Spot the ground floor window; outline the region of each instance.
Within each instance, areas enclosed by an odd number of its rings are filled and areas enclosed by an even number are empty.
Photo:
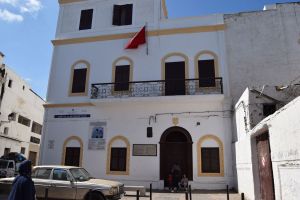
[[[80,148],[78,147],[66,147],[65,164],[67,166],[78,166],[79,168],[80,164]]]
[[[126,171],[126,161],[127,149],[125,148],[111,148],[111,155],[110,170],[113,171]]]
[[[201,166],[203,174],[204,173],[220,173],[220,163],[219,152],[219,148],[201,148],[202,166]]]

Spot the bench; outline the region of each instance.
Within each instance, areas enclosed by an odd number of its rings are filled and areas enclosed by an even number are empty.
[[[140,196],[146,196],[146,190],[144,186],[126,186],[125,184],[124,189],[125,192],[129,191],[133,191],[136,192],[138,189]]]

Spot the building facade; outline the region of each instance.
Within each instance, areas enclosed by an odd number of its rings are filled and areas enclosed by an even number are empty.
[[[42,129],[44,110],[43,108],[44,100],[37,95],[23,79],[2,62],[0,64],[2,67],[0,71],[1,90],[0,101],[0,156],[4,155],[11,152],[16,152],[24,154],[28,159],[32,160],[33,164],[36,165],[38,161]],[[3,60],[4,54],[0,60]]]
[[[126,0],[102,1],[98,0],[78,1],[61,1],[56,36],[53,41],[54,49],[45,112],[45,123],[40,164],[52,164],[75,165],[84,167],[95,177],[119,180],[127,184],[148,186],[152,182],[154,188],[163,188],[168,186],[167,179],[175,165],[179,166],[181,175],[186,174],[193,188],[210,189],[225,189],[227,184],[232,188],[234,181],[232,163],[231,101],[229,91],[228,75],[226,63],[224,25],[223,15],[217,15],[171,20],[167,19],[167,10],[164,0]],[[145,25],[147,30],[146,44],[140,46],[136,49],[124,49],[129,40]]]
[[[254,89],[247,89],[240,98],[235,107],[235,116],[237,127],[237,141],[235,142],[236,152],[237,174],[237,179],[239,191],[245,193],[246,199],[284,199],[295,200],[300,198],[300,194],[298,190],[300,184],[299,180],[300,172],[299,145],[299,117],[297,117],[300,109],[300,101],[299,97],[293,100],[290,95],[286,95],[286,90],[271,92],[267,89],[263,92],[258,92]],[[298,91],[298,97],[300,93],[300,85],[289,86]],[[288,98],[290,102],[287,103]]]

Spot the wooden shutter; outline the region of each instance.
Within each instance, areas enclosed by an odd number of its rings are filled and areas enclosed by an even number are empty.
[[[201,162],[202,172],[205,173],[220,173],[220,163],[219,152],[219,148],[201,148]]]
[[[173,62],[165,63],[165,79],[166,83],[165,84],[165,95],[185,95],[185,62],[181,61],[183,62]]]
[[[81,93],[85,92],[86,80],[87,72],[87,68],[83,68],[85,69],[74,69],[73,76],[72,89],[72,93]]]
[[[129,90],[129,86],[130,70],[130,65],[123,65],[121,66],[116,66],[115,77],[115,86],[114,90],[117,91],[127,91]]]
[[[111,151],[111,155],[110,170],[113,171],[126,171],[126,164],[127,148],[112,148]]]
[[[68,147],[66,148],[65,161],[65,165],[68,166],[79,166],[80,162],[80,147]]]
[[[121,16],[121,10],[122,6],[120,5],[114,5],[113,14],[113,25],[117,25],[117,26],[121,25],[121,20],[120,22]]]
[[[123,25],[131,25],[132,23],[132,15],[133,5],[131,4],[127,4],[123,6],[123,7],[125,14],[125,24]]]
[[[93,13],[93,9],[89,9],[87,10],[82,10],[81,13],[80,23],[79,30],[91,29],[92,25]]]
[[[198,64],[199,87],[215,87],[216,83],[215,82],[215,71],[214,60],[200,60],[199,59]]]

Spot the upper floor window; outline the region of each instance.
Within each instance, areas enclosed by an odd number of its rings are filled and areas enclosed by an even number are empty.
[[[85,61],[78,61],[72,66],[71,75],[71,76],[70,95],[86,95],[87,93],[88,84],[89,70],[89,63]]]
[[[12,88],[12,82],[14,82],[10,79],[8,82],[8,87],[11,88]]]
[[[84,30],[93,28],[92,27],[93,11],[93,9],[89,9],[85,10],[82,10],[81,13],[80,21],[79,30]]]
[[[35,137],[31,136],[30,141],[31,143],[40,144],[40,139]]]
[[[115,91],[127,91],[129,90],[129,86],[130,70],[130,65],[119,65],[121,66],[116,66],[115,77]]]
[[[24,125],[30,127],[30,124],[31,120],[27,118],[20,115],[19,114],[18,123],[19,123]]]
[[[126,4],[124,5],[114,5],[113,16],[113,25],[121,26],[124,25],[131,25],[132,23],[132,17],[133,5],[131,4]]]
[[[198,76],[199,80],[199,87],[216,87],[216,77],[218,76],[217,55],[212,52],[208,51],[203,51],[196,55],[196,76]]]
[[[33,121],[32,126],[31,132],[32,131],[33,132],[41,135],[42,131],[42,125],[40,125],[40,124]]]

